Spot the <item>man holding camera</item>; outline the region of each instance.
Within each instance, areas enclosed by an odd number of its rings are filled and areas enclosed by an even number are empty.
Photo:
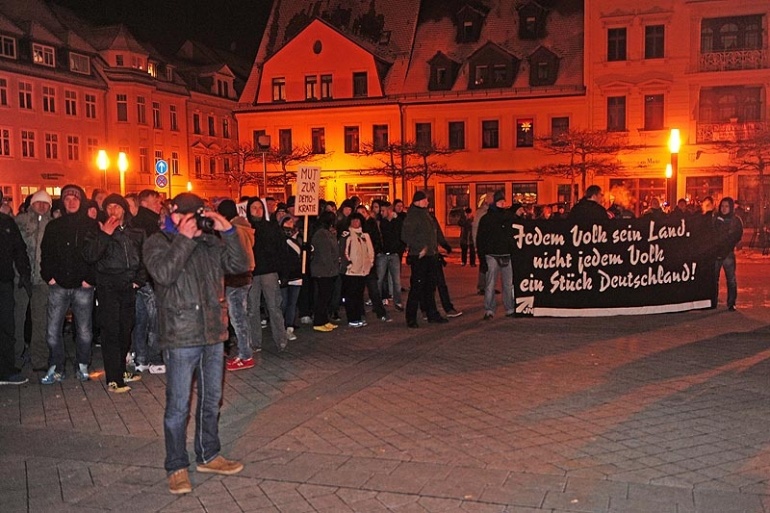
[[[164,425],[166,453],[165,468],[168,474],[169,491],[174,494],[188,493],[192,490],[187,469],[189,462],[186,447],[186,426],[190,408],[190,394],[193,377],[197,377],[198,397],[194,443],[198,472],[232,475],[242,471],[243,465],[239,462],[225,459],[220,453],[221,446],[218,434],[219,405],[221,400],[224,365],[224,341],[227,337],[227,311],[223,275],[245,273],[249,267],[249,260],[233,225],[217,212],[205,210],[203,200],[192,193],[181,193],[173,199],[170,215],[166,219],[161,232],[149,237],[144,246],[145,265],[155,284],[159,317],[160,339],[166,365],[167,386]],[[213,232],[219,231],[221,238]]]

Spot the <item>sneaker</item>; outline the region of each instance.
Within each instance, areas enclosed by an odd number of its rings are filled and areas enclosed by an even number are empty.
[[[142,379],[141,375],[130,373],[132,372],[124,372],[123,375],[123,379],[125,383],[139,381]]]
[[[87,365],[83,364],[79,364],[76,373],[76,378],[81,382],[85,382],[90,380],[90,376]]]
[[[308,316],[304,316],[300,318],[300,323],[303,324],[309,325],[313,323],[313,321],[312,317]]]
[[[248,369],[253,368],[255,364],[253,357],[245,359],[237,357],[227,360],[225,368],[229,371],[234,371]]]
[[[336,326],[333,328],[327,324],[325,325],[314,326],[313,329],[314,331],[323,332],[329,332],[333,331]]]
[[[120,385],[116,382],[109,382],[108,385],[108,391],[112,393],[118,394],[127,393],[132,389],[126,384]]]
[[[187,469],[183,468],[172,473],[168,476],[169,492],[176,495],[189,493],[193,490],[189,478],[189,474]]]
[[[352,328],[360,328],[365,326],[364,322],[362,321],[352,321],[348,323],[348,326]]]
[[[0,385],[21,385],[26,383],[30,380],[24,376],[20,373],[16,373],[12,375],[5,378],[0,378]]]
[[[386,315],[383,316],[379,319],[383,322],[392,322],[392,318],[390,316]]]
[[[260,353],[262,350],[261,346],[253,348],[253,352],[256,353]]]
[[[266,329],[268,324],[268,322],[265,318],[265,320],[261,320],[261,327],[262,329]]]
[[[387,298],[386,298],[382,300],[383,307],[384,306],[388,306],[390,302],[391,301]]]
[[[46,375],[42,378],[41,377],[40,383],[44,385],[49,385],[60,382],[65,378],[65,374],[56,372],[56,366],[51,366],[48,371]]]
[[[149,372],[152,374],[165,374],[166,372],[166,368],[165,364],[160,363],[162,364],[150,364],[149,368]]]
[[[334,324],[330,323],[326,323],[325,326],[331,328],[331,329],[335,329],[339,327],[338,325]]]
[[[734,305],[732,305],[728,307],[728,311],[734,312],[735,310],[736,312],[736,306]]]
[[[403,311],[404,309],[403,305],[400,303],[395,303],[394,305],[396,310],[399,311]]]
[[[297,336],[294,333],[294,328],[292,327],[288,327],[286,328],[287,340],[292,341],[293,341],[297,340]]]
[[[460,316],[464,314],[462,311],[458,311],[455,309],[450,309],[450,310],[446,312],[446,317],[451,318],[455,318]]]
[[[135,371],[141,373],[149,370],[150,369],[150,365],[146,364],[135,364]]]
[[[372,306],[373,304],[371,300],[372,299],[367,299],[365,302],[365,306]]]
[[[198,463],[196,469],[197,472],[218,474],[223,475],[233,475],[238,473],[244,468],[243,464],[237,461],[227,459],[219,455],[207,464]]]

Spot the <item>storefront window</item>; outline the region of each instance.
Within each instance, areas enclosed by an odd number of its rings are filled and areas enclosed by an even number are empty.
[[[486,203],[486,197],[493,195],[495,191],[500,190],[505,190],[505,183],[481,183],[476,185],[476,189],[475,204],[477,208],[482,204]]]
[[[526,205],[533,205],[537,203],[538,196],[537,189],[537,182],[514,182],[512,185],[512,202],[522,203]]]
[[[648,209],[653,198],[657,198],[662,205],[666,199],[666,178],[642,178],[640,179],[610,179],[610,185],[609,198],[607,198],[609,207],[613,203],[633,212],[635,216],[640,216]]]
[[[686,198],[689,202],[700,203],[704,197],[711,196],[716,204],[719,202],[723,195],[723,177],[719,176],[688,176],[686,179]],[[739,191],[740,189],[740,179],[753,177],[739,177]]]
[[[462,216],[464,209],[470,206],[470,188],[469,184],[446,185],[446,225],[457,225],[459,220]]]
[[[759,203],[759,178],[755,175],[738,176],[738,194],[737,201],[740,208],[745,212],[742,217],[745,226],[752,227],[756,226]],[[770,222],[770,217],[767,213],[767,206],[770,199],[770,182],[765,178],[764,190],[765,188],[765,223]],[[715,195],[715,202],[721,201],[722,193],[720,192],[719,200]]]
[[[350,198],[352,196],[358,196],[367,207],[370,207],[372,201],[376,199],[389,199],[389,184],[386,182],[380,182],[376,183],[352,184],[346,184],[346,198]]]

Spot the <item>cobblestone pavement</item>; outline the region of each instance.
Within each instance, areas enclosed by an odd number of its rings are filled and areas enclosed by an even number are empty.
[[[401,315],[388,325],[372,318],[366,329],[341,328],[330,335],[302,329],[287,353],[278,354],[267,346],[254,369],[227,374],[220,426],[225,454],[245,461],[244,472],[230,478],[190,472],[195,491],[179,498],[168,493],[163,464],[162,416],[164,401],[164,377],[145,374],[128,395],[109,395],[102,378],[82,384],[71,378],[53,386],[0,387],[0,512],[89,512],[118,510],[180,512],[341,512],[533,513],[537,512],[688,513],[770,512],[770,309],[770,257],[739,256],[739,311],[713,310],[651,316],[580,319],[482,319],[482,299],[475,294],[475,269],[459,267],[454,259],[446,270],[455,302],[466,314],[445,325],[424,325],[407,331]],[[100,369],[100,353],[96,350],[94,369]]]

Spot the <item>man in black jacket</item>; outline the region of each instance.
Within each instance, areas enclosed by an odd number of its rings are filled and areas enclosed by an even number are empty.
[[[64,210],[62,217],[53,220],[47,225],[41,244],[41,277],[49,284],[48,319],[46,339],[49,347],[49,370],[41,380],[42,384],[51,385],[65,378],[65,353],[62,332],[65,316],[68,309],[72,310],[76,327],[76,377],[83,382],[89,379],[88,367],[91,358],[92,322],[95,276],[91,265],[86,262],[83,255],[83,244],[88,233],[99,229],[96,222],[88,217],[82,207],[85,203],[85,193],[78,185],[65,185],[60,192]]]
[[[19,229],[12,217],[0,212],[0,385],[21,385],[28,381],[15,365],[15,329],[14,308],[15,304],[14,295],[14,266],[20,277],[19,286],[24,287],[30,296],[32,292],[31,277],[31,269],[26,247]],[[0,189],[0,205],[2,202],[3,195]]]
[[[502,286],[503,302],[507,316],[512,317],[515,312],[513,285],[513,273],[511,261],[513,246],[513,225],[514,216],[523,214],[523,207],[521,203],[514,203],[509,211],[505,209],[505,194],[501,190],[494,193],[493,202],[479,224],[476,241],[480,264],[480,269],[485,275],[486,280],[484,294],[485,320],[491,320],[494,316],[497,304],[495,297],[495,288],[498,274],[501,278]]]
[[[591,223],[602,222],[610,219],[610,216],[602,204],[604,197],[604,193],[598,185],[591,185],[586,189],[584,197],[579,201],[575,205],[571,210],[568,217],[571,221]]]
[[[382,240],[382,252],[377,254],[376,261],[376,267],[378,279],[378,284],[382,297],[387,297],[388,287],[396,310],[403,311],[401,295],[401,261],[404,250],[404,244],[401,239],[402,228],[404,217],[396,214],[393,210],[391,203],[386,201],[381,201],[380,205],[381,211],[381,218],[379,222],[379,227]]]
[[[96,293],[100,311],[102,348],[106,379],[109,392],[122,393],[131,390],[125,383],[137,380],[141,377],[126,371],[126,357],[131,345],[131,331],[134,324],[136,291],[146,283],[147,278],[141,256],[141,249],[145,239],[144,233],[141,229],[129,227],[127,222],[130,218],[129,206],[125,199],[118,194],[110,194],[104,199],[103,207],[108,219],[99,223],[99,230],[87,233],[83,251],[86,262],[95,265],[97,286]]]
[[[734,213],[734,200],[730,197],[724,197],[720,202],[714,218],[714,227],[716,239],[717,258],[715,266],[715,275],[716,281],[712,303],[712,307],[716,307],[718,300],[718,292],[720,273],[723,267],[727,285],[727,306],[729,311],[735,311],[737,295],[736,262],[734,248],[741,240],[743,233],[743,225],[741,219]]]

